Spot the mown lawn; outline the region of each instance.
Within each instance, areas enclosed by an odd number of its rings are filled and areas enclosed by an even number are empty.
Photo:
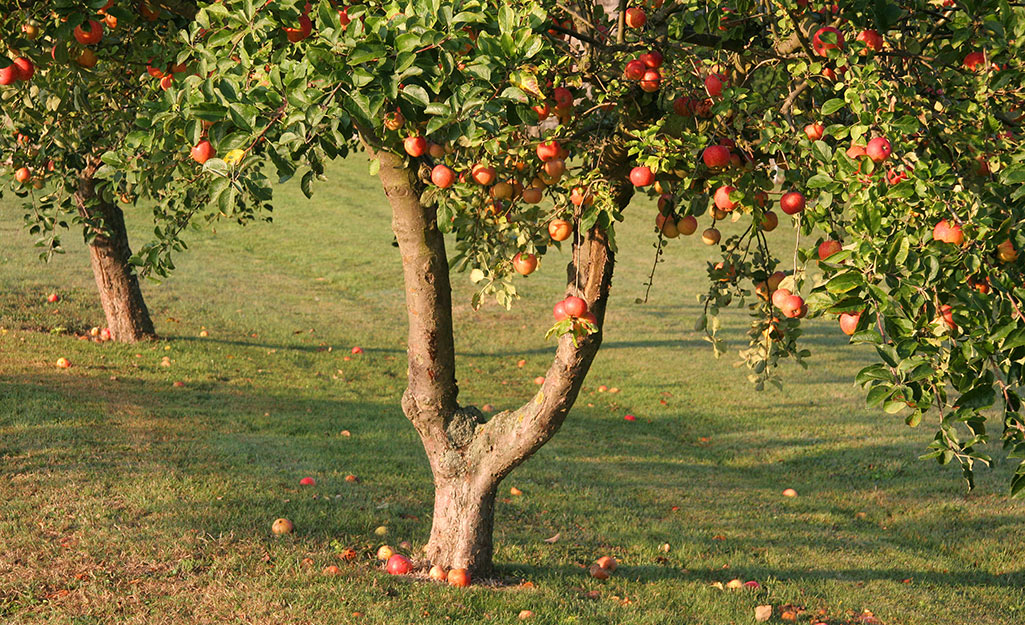
[[[397,403],[404,385],[404,309],[398,259],[383,197],[360,160],[338,167],[312,203],[290,186],[280,193],[273,223],[199,233],[171,279],[144,287],[162,341],[134,346],[90,343],[70,335],[101,323],[102,316],[78,233],[66,236],[69,254],[40,265],[12,198],[0,208],[0,623],[514,623],[521,609],[533,610],[535,623],[752,623],[756,605],[796,608],[798,622],[870,622],[865,611],[890,624],[1025,623],[1025,505],[1005,497],[1013,463],[1001,460],[968,495],[957,471],[917,460],[933,432],[867,409],[852,379],[868,352],[848,347],[832,320],[807,323],[807,342],[815,352],[810,369],[786,367],[784,391],[753,392],[731,357],[716,361],[693,324],[711,250],[693,239],[672,243],[648,305],[636,305],[652,261],[651,205],[637,201],[633,221],[620,228],[621,254],[603,350],[562,433],[503,484],[524,491],[499,502],[496,535],[502,585],[459,590],[381,574],[370,554],[383,542],[422,545],[430,529],[431,487],[425,458]],[[522,286],[527,296],[510,312],[491,304],[474,313],[466,275],[455,278],[462,401],[506,409],[528,399],[554,348],[543,339],[566,260],[553,254]],[[605,553],[618,557],[622,567],[605,583],[587,578],[586,566]],[[711,584],[737,578],[760,581],[759,590],[721,591]],[[269,525],[280,515],[295,521],[296,534],[275,539]],[[137,244],[148,230],[145,214],[130,219]],[[744,314],[730,318],[733,344],[743,339]],[[348,546],[360,550],[360,560],[343,564],[335,555]],[[75,363],[67,372],[52,366],[60,355]],[[342,566],[337,578],[320,574],[329,563]],[[43,301],[50,291],[63,295],[58,306]],[[303,476],[316,477],[317,487],[299,488]],[[799,491],[797,499],[780,496],[786,486]],[[621,392],[597,393],[603,383]]]

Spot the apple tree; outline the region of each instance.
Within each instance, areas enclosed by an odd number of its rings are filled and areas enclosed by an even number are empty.
[[[983,447],[995,437],[1013,457],[1025,455],[1025,430],[1019,394],[1025,356],[1021,250],[1025,165],[1020,136],[1025,8],[999,1],[970,2],[857,0],[839,5],[806,2],[638,2],[442,0],[371,1],[354,4],[225,0],[200,4],[191,24],[177,34],[178,60],[194,68],[138,113],[135,131],[105,154],[98,176],[113,188],[148,183],[164,224],[188,224],[207,202],[238,219],[257,218],[269,203],[274,182],[298,176],[307,195],[324,175],[324,161],[365,149],[389,199],[405,279],[408,316],[408,385],[401,402],[426,451],[436,490],[433,525],[425,556],[431,563],[485,575],[492,566],[493,505],[499,482],[552,437],[564,422],[599,347],[617,250],[615,223],[647,209],[629,204],[638,193],[657,199],[657,210],[636,217],[651,221],[659,255],[698,233],[711,252],[704,314],[697,320],[718,355],[725,353],[718,312],[732,304],[750,311],[749,343],[738,352],[755,386],[773,383],[779,362],[810,357],[799,341],[804,317],[836,318],[853,342],[873,344],[879,360],[856,374],[871,404],[916,426],[928,417],[937,430],[926,454],[944,464],[957,463],[971,484],[975,464],[991,462]],[[449,268],[463,270],[477,287],[474,304],[489,296],[509,307],[543,254],[554,246],[571,247],[565,299],[555,304],[551,329],[559,344],[542,386],[520,407],[485,419],[478,409],[458,404]],[[166,269],[181,243],[179,227],[158,227],[146,260]],[[1025,494],[1025,466],[1012,479],[1011,494]],[[733,222],[726,238],[717,225]]]
[[[188,68],[177,60],[171,41],[188,24],[196,6],[180,2],[92,0],[86,1],[61,0],[47,3],[31,2],[17,3],[0,18],[0,172],[7,181],[2,188],[24,199],[26,228],[34,235],[44,258],[62,251],[61,232],[73,225],[82,228],[106,321],[114,340],[131,342],[154,336],[154,328],[139,286],[135,265],[167,270],[153,259],[132,257],[123,211],[154,194],[160,199],[162,181],[147,179],[145,171],[120,178],[116,185],[95,175],[106,163],[118,166],[114,154],[141,129],[136,125],[142,104],[157,97]],[[180,228],[186,226],[165,221],[158,221],[159,228]]]

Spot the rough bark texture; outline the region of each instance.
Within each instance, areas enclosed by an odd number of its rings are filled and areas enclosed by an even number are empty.
[[[131,255],[123,213],[116,204],[104,201],[96,196],[93,177],[97,165],[91,165],[84,170],[80,178],[76,200],[81,215],[90,222],[98,225],[97,233],[89,247],[92,268],[109,330],[113,340],[121,342],[134,342],[155,337],[155,331],[136,276],[129,262]]]
[[[556,434],[573,404],[601,342],[601,329],[615,260],[606,234],[599,229],[577,235],[576,264],[569,264],[567,293],[582,296],[598,320],[599,331],[575,344],[568,334],[560,339],[555,358],[538,393],[520,409],[498,414],[488,422],[475,407],[460,407],[457,402],[450,282],[444,239],[438,228],[435,209],[420,204],[419,198],[423,188],[414,171],[406,169],[402,158],[364,141],[369,153],[380,162],[380,178],[392,208],[393,228],[402,258],[409,323],[408,350],[408,385],[402,400],[404,412],[420,435],[433,474],[436,493],[431,534],[425,554],[431,564],[466,569],[478,580],[492,571],[494,502],[499,482]],[[617,190],[617,202],[628,204],[633,188],[625,184]]]

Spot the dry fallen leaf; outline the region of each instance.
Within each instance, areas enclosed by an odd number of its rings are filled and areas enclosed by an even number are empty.
[[[767,621],[771,618],[772,614],[772,605],[762,605],[755,608],[755,620],[758,622],[763,622]]]
[[[560,532],[549,538],[544,539],[543,542],[551,544],[553,544],[557,542],[561,536],[561,532]]]

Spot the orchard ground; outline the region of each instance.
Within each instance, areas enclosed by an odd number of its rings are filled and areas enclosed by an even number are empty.
[[[847,347],[834,319],[806,322],[806,343],[815,351],[809,371],[787,366],[784,391],[755,392],[729,358],[716,362],[702,333],[692,331],[707,262],[718,255],[695,236],[672,240],[648,304],[638,305],[652,260],[654,206],[637,199],[632,220],[618,229],[620,253],[604,344],[564,431],[502,484],[496,522],[497,561],[507,585],[463,590],[382,574],[371,554],[381,543],[422,545],[429,533],[432,491],[424,453],[398,404],[405,383],[403,290],[386,201],[364,163],[352,158],[309,203],[293,184],[280,192],[274,225],[218,226],[216,234],[199,234],[171,280],[143,287],[162,341],[134,346],[84,342],[58,329],[82,332],[102,320],[84,248],[74,232],[65,236],[69,254],[39,264],[12,197],[0,211],[0,618],[5,623],[371,623],[514,622],[525,608],[537,623],[751,623],[756,605],[800,606],[799,622],[857,623],[867,609],[885,624],[1025,622],[1025,504],[1006,499],[1011,463],[980,473],[978,490],[967,496],[958,472],[917,460],[932,434],[867,408],[852,376],[868,359],[866,350]],[[551,254],[535,275],[517,281],[526,297],[510,312],[490,303],[476,313],[469,308],[471,285],[462,273],[454,279],[461,400],[478,406],[515,407],[535,391],[534,377],[543,374],[555,345],[543,339],[565,275],[565,254]],[[586,568],[601,555],[615,555],[621,566],[607,582],[589,579]],[[711,584],[736,578],[761,582],[758,590],[722,591]],[[739,343],[748,324],[742,312],[731,312],[729,338]],[[269,530],[277,516],[294,521],[296,533],[276,539]],[[144,214],[128,217],[136,246],[148,230]],[[794,235],[786,218],[774,238],[781,247]],[[360,552],[354,564],[335,555],[348,546]],[[74,363],[68,371],[53,366],[62,355]],[[333,563],[342,569],[337,577],[321,575]],[[304,476],[316,477],[316,487],[299,487]],[[56,306],[44,300],[51,291],[63,296]]]

